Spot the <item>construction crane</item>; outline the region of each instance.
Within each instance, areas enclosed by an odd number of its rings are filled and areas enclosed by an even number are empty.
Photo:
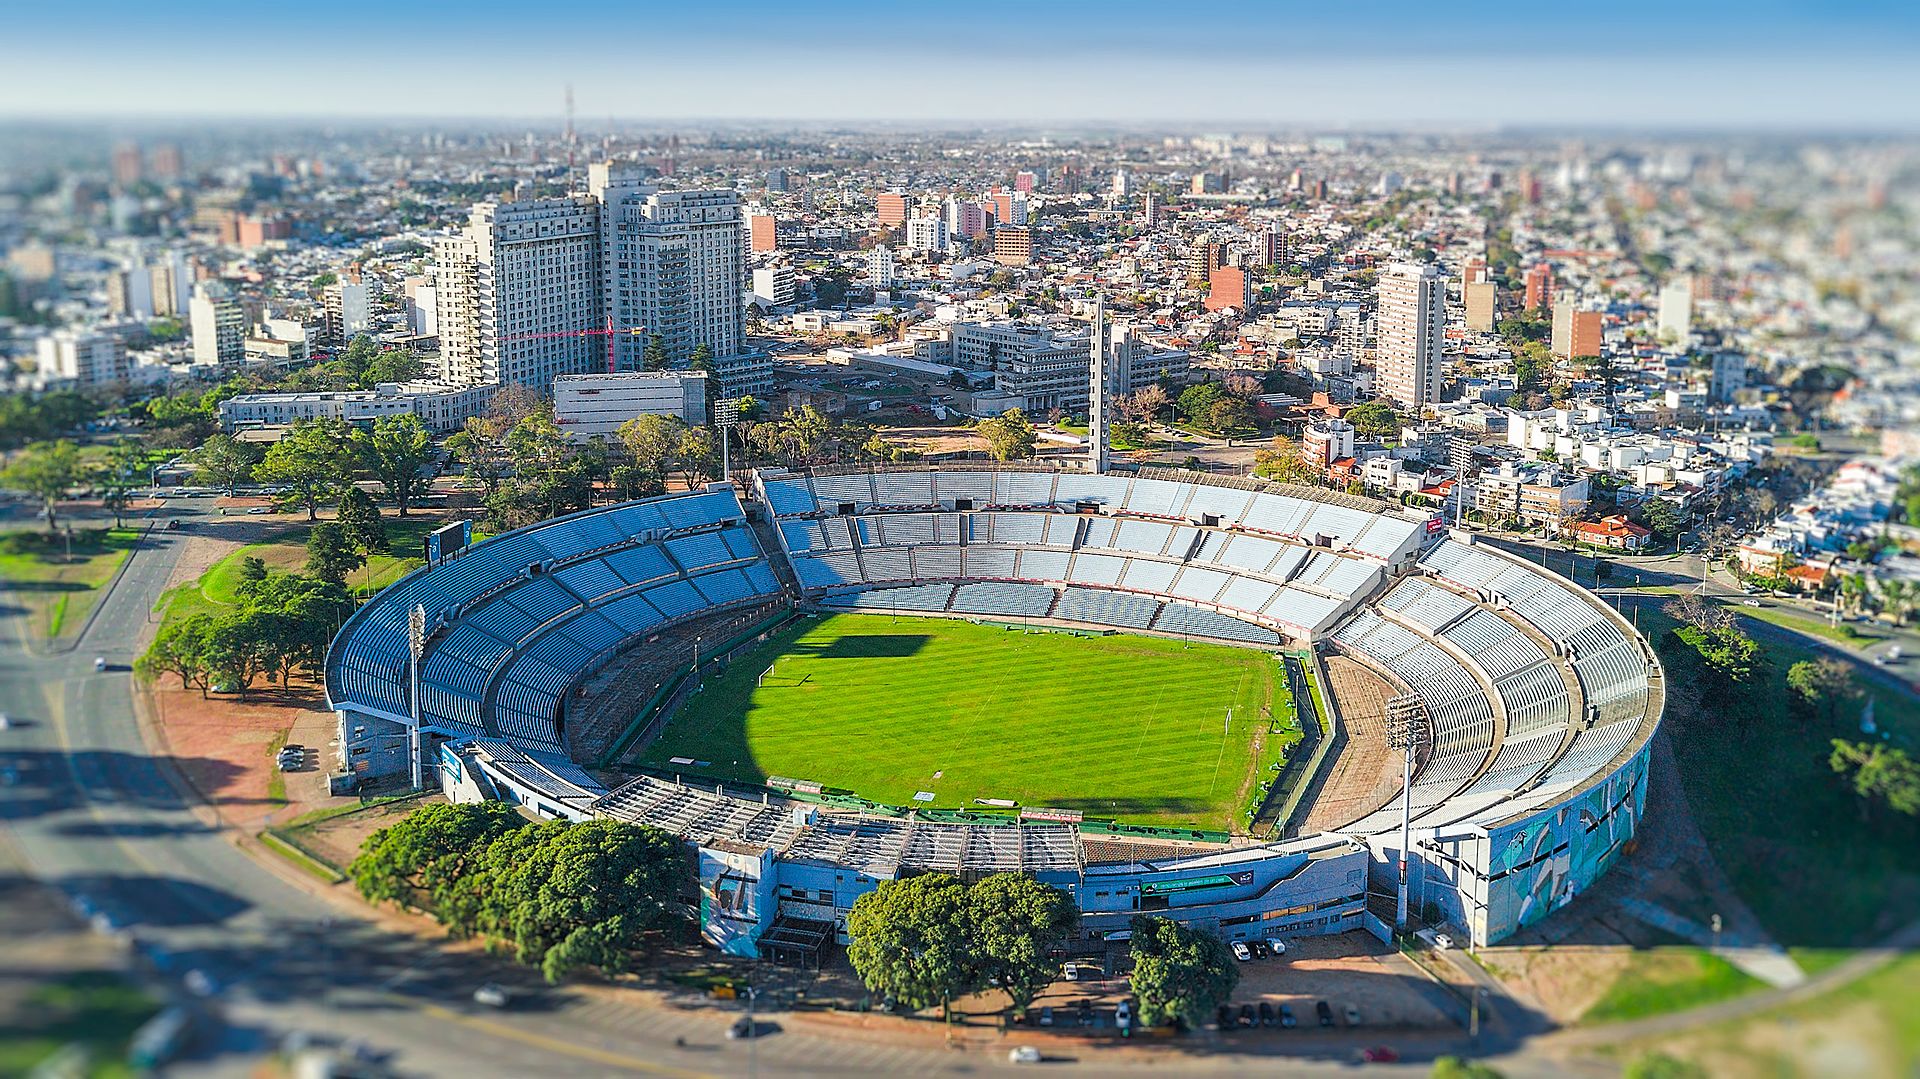
[[[606,372],[611,374],[617,371],[616,342],[620,336],[643,337],[646,333],[646,326],[615,327],[609,315],[605,326],[601,328],[500,336],[497,340],[501,345],[510,342],[531,340],[604,336],[606,340]]]

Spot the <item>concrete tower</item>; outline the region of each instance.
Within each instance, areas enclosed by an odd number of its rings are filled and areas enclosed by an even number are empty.
[[[1108,469],[1110,422],[1108,409],[1113,383],[1111,351],[1107,346],[1107,333],[1103,297],[1097,297],[1092,317],[1089,352],[1089,430],[1091,470],[1096,474],[1104,474]]]

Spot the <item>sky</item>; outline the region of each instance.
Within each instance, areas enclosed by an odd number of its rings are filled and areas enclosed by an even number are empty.
[[[412,3],[372,0],[122,2],[118,0],[15,4],[0,20],[0,116],[136,118],[161,116],[471,118],[558,118],[566,84],[572,84],[582,127],[603,119],[882,120],[1003,123],[1260,124],[1278,128],[1588,126],[1913,130],[1920,125],[1920,6],[1859,0],[1474,3],[1470,0],[1208,0],[910,3],[738,0],[723,4],[537,0]]]

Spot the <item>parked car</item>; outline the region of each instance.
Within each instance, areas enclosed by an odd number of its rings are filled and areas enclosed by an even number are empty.
[[[1079,979],[1079,974],[1078,967],[1073,963],[1066,963],[1063,968],[1063,972],[1065,980],[1071,982],[1077,982]]]
[[[1285,942],[1276,938],[1268,938],[1265,942],[1266,947],[1273,956],[1282,956],[1286,954],[1287,950],[1287,946]]]
[[[1318,1001],[1315,1005],[1315,1010],[1319,1025],[1323,1027],[1334,1027],[1334,1017],[1330,1005],[1324,1001]]]
[[[1230,1029],[1234,1024],[1233,1014],[1230,1004],[1220,1004],[1217,1010],[1217,1028],[1222,1031]]]
[[[471,997],[476,1003],[496,1009],[509,1007],[512,997],[510,991],[505,987],[498,984],[489,982],[475,989]]]
[[[1037,1064],[1042,1062],[1043,1058],[1039,1050],[1032,1046],[1020,1046],[1010,1049],[1008,1059],[1011,1064]]]
[[[1434,947],[1439,950],[1448,950],[1454,947],[1454,943],[1453,939],[1449,934],[1443,933],[1435,933],[1433,940]]]
[[[1242,961],[1250,961],[1252,957],[1251,951],[1243,941],[1236,940],[1229,943],[1231,950],[1236,959]]]
[[[1344,1014],[1347,1025],[1352,1026],[1356,1026],[1361,1025],[1361,1014],[1355,1005],[1347,1005],[1344,1010]]]
[[[1132,1024],[1132,1013],[1130,1002],[1122,999],[1118,1004],[1116,1010],[1116,1026],[1123,1031],[1129,1029]]]
[[[1381,1046],[1366,1048],[1361,1055],[1361,1061],[1369,1063],[1393,1063],[1399,1060],[1398,1053],[1389,1047]]]
[[[1276,1017],[1272,1005],[1264,1000],[1257,1004],[1260,1025],[1264,1027],[1274,1027]]]
[[[1255,1025],[1256,1020],[1254,1007],[1250,1004],[1242,1004],[1239,1014],[1239,1026],[1249,1028]]]
[[[1279,1024],[1282,1029],[1293,1029],[1296,1025],[1296,1018],[1290,1006],[1285,1003],[1278,1006]]]
[[[1078,1005],[1077,1024],[1083,1027],[1089,1027],[1094,1025],[1095,1019],[1091,1001],[1087,1000],[1081,1000]]]
[[[740,1016],[729,1026],[726,1032],[726,1037],[733,1040],[750,1039],[757,1036],[757,1023],[745,1016]]]
[[[1044,1006],[1039,1010],[1038,1021],[1038,1025],[1046,1027],[1050,1027],[1054,1025],[1054,1011],[1052,1006]]]

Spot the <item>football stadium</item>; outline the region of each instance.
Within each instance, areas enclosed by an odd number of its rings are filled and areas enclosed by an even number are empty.
[[[1022,870],[1070,892],[1092,939],[1123,930],[1133,913],[1154,911],[1238,940],[1367,929],[1386,937],[1402,898],[1415,920],[1457,927],[1478,945],[1499,940],[1569,902],[1630,845],[1645,800],[1648,747],[1662,713],[1663,675],[1649,644],[1601,600],[1551,572],[1449,529],[1435,513],[1317,489],[1169,470],[1104,473],[969,462],[930,467],[756,471],[747,482],[595,509],[462,546],[447,542],[432,562],[374,597],[342,629],[329,653],[326,690],[355,770],[366,777],[412,773],[457,800],[505,799],[548,818],[621,818],[682,836],[699,867],[685,894],[707,940],[729,953],[811,965],[844,931],[848,908],[881,881],[937,870],[969,875]]]

